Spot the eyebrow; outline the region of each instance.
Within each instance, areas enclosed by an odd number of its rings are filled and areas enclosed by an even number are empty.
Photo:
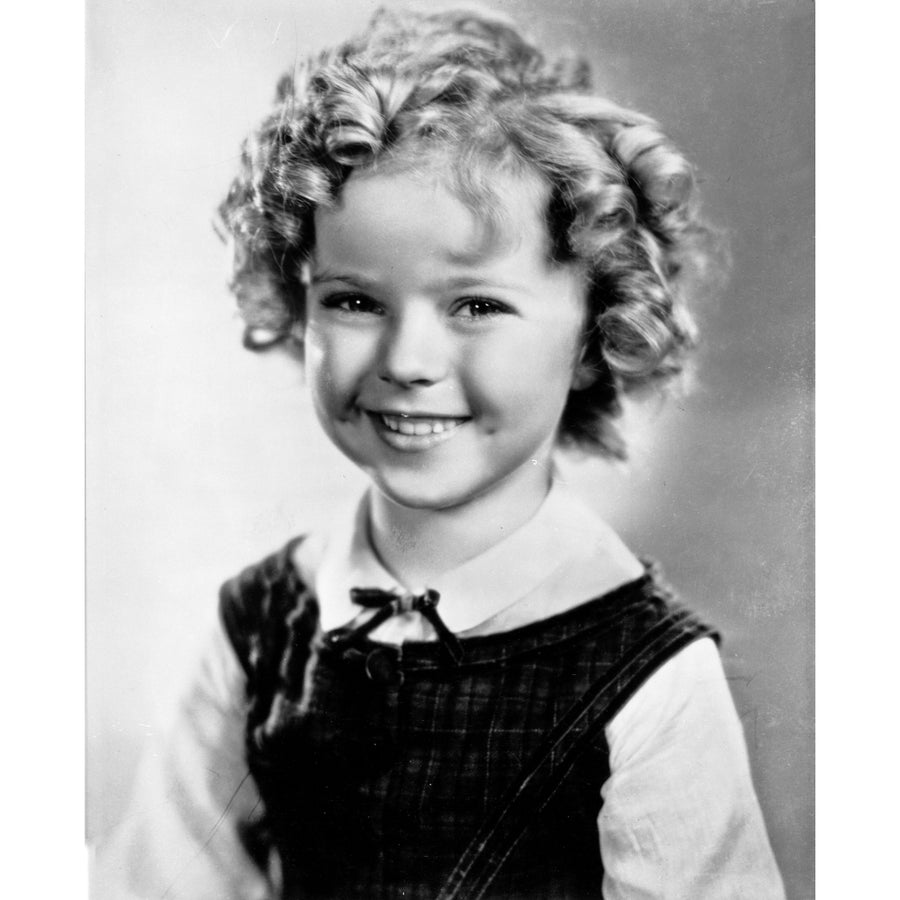
[[[333,281],[340,281],[358,286],[367,289],[376,286],[377,282],[363,275],[338,272],[325,269],[311,272],[310,284],[316,284]]]
[[[509,282],[497,281],[490,278],[463,275],[448,279],[440,284],[445,288],[453,290],[462,290],[471,288],[494,289],[521,289],[524,287],[514,282]]]
[[[425,287],[435,290],[463,290],[472,288],[522,290],[527,288],[523,285],[496,281],[489,278],[463,275],[435,282]],[[364,275],[323,269],[311,274],[310,284],[314,285],[335,281],[353,285],[362,289],[369,290],[376,288],[379,282]]]

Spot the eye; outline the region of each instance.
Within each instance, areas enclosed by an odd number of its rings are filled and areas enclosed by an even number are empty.
[[[341,292],[323,297],[319,304],[324,308],[336,310],[352,314],[370,314],[381,315],[383,310],[377,302],[364,294],[349,292]]]
[[[455,314],[462,318],[473,319],[481,319],[494,317],[513,312],[509,306],[499,301],[483,297],[468,297],[459,301],[455,308]]]

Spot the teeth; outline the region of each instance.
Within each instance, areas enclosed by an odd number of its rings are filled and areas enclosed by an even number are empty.
[[[380,417],[385,426],[391,430],[405,435],[420,436],[443,433],[451,430],[459,425],[464,420],[460,419],[432,419],[412,418],[382,414]]]

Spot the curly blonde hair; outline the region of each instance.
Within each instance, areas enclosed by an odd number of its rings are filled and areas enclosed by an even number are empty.
[[[545,212],[553,263],[582,263],[588,275],[589,322],[583,358],[596,375],[589,387],[571,391],[560,424],[560,441],[624,458],[624,444],[614,425],[624,393],[669,380],[681,372],[694,342],[694,328],[684,302],[685,287],[704,258],[707,233],[693,201],[694,178],[691,166],[651,119],[593,94],[589,66],[582,60],[549,61],[506,19],[474,11],[398,12],[381,9],[360,36],[316,56],[280,80],[274,110],[244,144],[241,169],[219,211],[235,247],[232,289],[246,323],[245,345],[255,350],[292,336],[304,319],[305,291],[303,268],[315,244],[315,209],[334,203],[352,172],[405,159],[440,161],[459,196],[490,225],[503,210],[491,188],[492,172],[536,173],[548,188]]]

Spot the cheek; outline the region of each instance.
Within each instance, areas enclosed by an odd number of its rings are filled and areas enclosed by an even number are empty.
[[[524,415],[542,420],[561,411],[571,387],[579,343],[573,330],[571,334],[566,331],[558,335],[549,330],[538,331],[514,342],[505,342],[481,349],[467,360],[464,369],[468,390],[480,404],[484,411],[507,415]]]
[[[333,380],[330,374],[328,364],[330,357],[320,335],[311,332],[308,328],[304,344],[304,368],[305,380],[316,408],[321,412],[329,392],[328,387]]]
[[[306,379],[316,403],[336,402],[357,390],[360,382],[368,368],[368,361],[371,349],[366,341],[335,329],[324,329],[309,327],[305,337],[305,371]]]

